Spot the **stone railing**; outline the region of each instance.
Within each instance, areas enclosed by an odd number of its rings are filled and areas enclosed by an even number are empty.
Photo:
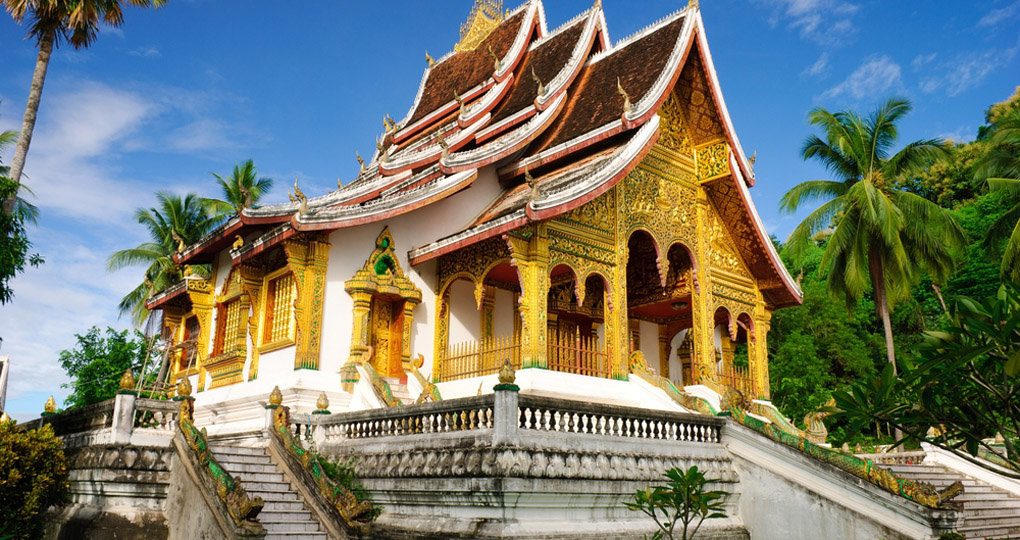
[[[856,453],[855,457],[865,460],[870,460],[872,463],[886,465],[920,465],[925,459],[926,453],[922,451],[910,451],[906,452],[878,453]]]
[[[449,432],[493,428],[493,416],[494,396],[490,395],[449,400],[403,407],[367,410],[333,415],[320,420],[318,427],[323,430],[326,439],[360,439],[413,434]]]
[[[629,437],[649,439],[714,443],[719,441],[721,422],[705,416],[647,409],[638,409],[525,395],[519,397],[519,427],[525,430],[548,431],[620,437]]]
[[[122,393],[109,400],[32,420],[20,425],[24,429],[33,429],[47,424],[51,425],[56,435],[62,439],[66,449],[101,444],[129,444],[141,446],[167,446],[174,435],[178,422],[178,402],[138,398],[133,393]]]

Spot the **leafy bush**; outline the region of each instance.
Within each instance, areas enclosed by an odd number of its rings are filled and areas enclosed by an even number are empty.
[[[382,511],[382,508],[375,505],[372,500],[371,494],[364,487],[354,469],[358,459],[353,456],[342,458],[329,459],[321,455],[317,455],[320,465],[327,476],[333,481],[354,494],[358,501],[366,501],[372,504],[372,509],[368,522],[374,521]]]
[[[707,480],[695,465],[685,471],[678,468],[668,469],[664,475],[669,481],[665,486],[649,486],[644,490],[636,490],[634,503],[624,503],[630,510],[643,512],[654,520],[659,530],[652,535],[652,540],[675,539],[675,528],[680,525],[680,539],[688,540],[694,537],[697,531],[706,519],[725,518],[722,499],[728,494],[724,491],[706,491],[706,485],[717,480]]]
[[[62,444],[49,425],[34,430],[24,431],[13,422],[0,422],[0,524],[4,524],[0,534],[17,540],[42,538],[44,524],[44,513],[49,507],[66,502],[69,487],[68,478],[68,462],[62,450]]]

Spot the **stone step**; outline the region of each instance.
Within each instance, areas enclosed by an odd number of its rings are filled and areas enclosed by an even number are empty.
[[[218,453],[214,451],[213,456],[221,463],[226,463],[242,465],[243,464],[271,464],[272,462],[268,455],[263,455],[259,456],[243,454],[226,454]]]
[[[217,459],[218,462],[224,467],[234,473],[278,473],[279,469],[273,464],[265,464],[239,463]]]
[[[290,490],[289,487],[285,490],[277,490],[255,489],[245,485],[245,489],[251,498],[252,497],[258,496],[268,503],[269,501],[280,502],[287,502],[296,501],[301,502],[298,496],[297,492]]]
[[[288,513],[304,511],[305,507],[303,502],[297,498],[295,492],[288,492],[286,493],[295,495],[294,499],[286,499],[268,498],[261,495],[264,501],[264,507],[260,515],[270,512],[284,512]]]
[[[311,520],[274,520],[262,519],[260,515],[259,521],[268,532],[320,532],[319,524]]]
[[[254,482],[241,480],[246,491],[253,492],[251,491],[270,492],[287,492],[292,491],[291,486],[285,482]]]
[[[968,515],[962,521],[960,527],[964,528],[969,527],[1017,527],[1020,533],[1020,521],[1016,515],[1000,515],[995,516],[972,517]]]
[[[957,528],[957,532],[963,534],[969,539],[993,539],[997,540],[1008,539],[1015,539],[1020,538],[1020,525],[1009,527],[1005,527],[991,526],[987,527],[981,526],[965,526]]]
[[[251,482],[274,483],[283,482],[284,480],[283,474],[278,472],[269,473],[259,472],[235,471],[231,471],[233,475],[239,477],[244,482]]]
[[[285,511],[279,510],[272,510],[264,508],[258,515],[259,520],[263,522],[308,521],[312,521],[312,513],[302,508],[294,510],[289,510]]]
[[[289,531],[285,532],[275,531],[274,532],[265,534],[265,540],[290,540],[294,539],[307,540],[327,540],[327,535],[325,532],[313,533],[302,531]]]
[[[242,455],[265,456],[267,450],[263,447],[228,446],[215,444],[209,447],[214,454],[227,454]]]

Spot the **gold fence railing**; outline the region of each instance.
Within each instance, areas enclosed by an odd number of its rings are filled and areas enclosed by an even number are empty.
[[[516,369],[521,369],[521,346],[519,336],[495,336],[476,341],[464,342],[450,345],[449,351],[443,356],[438,364],[434,380],[438,382],[449,381],[497,373],[505,360],[509,358]]]
[[[749,399],[755,399],[758,397],[754,390],[754,383],[749,371],[749,367],[732,366],[728,369],[720,369],[718,373],[719,384],[736,389]]]
[[[552,334],[549,339],[547,365],[548,369],[563,372],[591,376],[609,378],[611,371],[608,353],[603,348],[597,336],[588,336],[590,337]]]

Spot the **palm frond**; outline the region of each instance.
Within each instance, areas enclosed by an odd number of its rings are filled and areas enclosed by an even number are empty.
[[[832,198],[844,196],[850,187],[846,183],[823,180],[812,180],[803,182],[793,187],[787,193],[783,195],[780,201],[780,211],[786,213],[792,213],[796,211],[803,202],[823,198]]]

